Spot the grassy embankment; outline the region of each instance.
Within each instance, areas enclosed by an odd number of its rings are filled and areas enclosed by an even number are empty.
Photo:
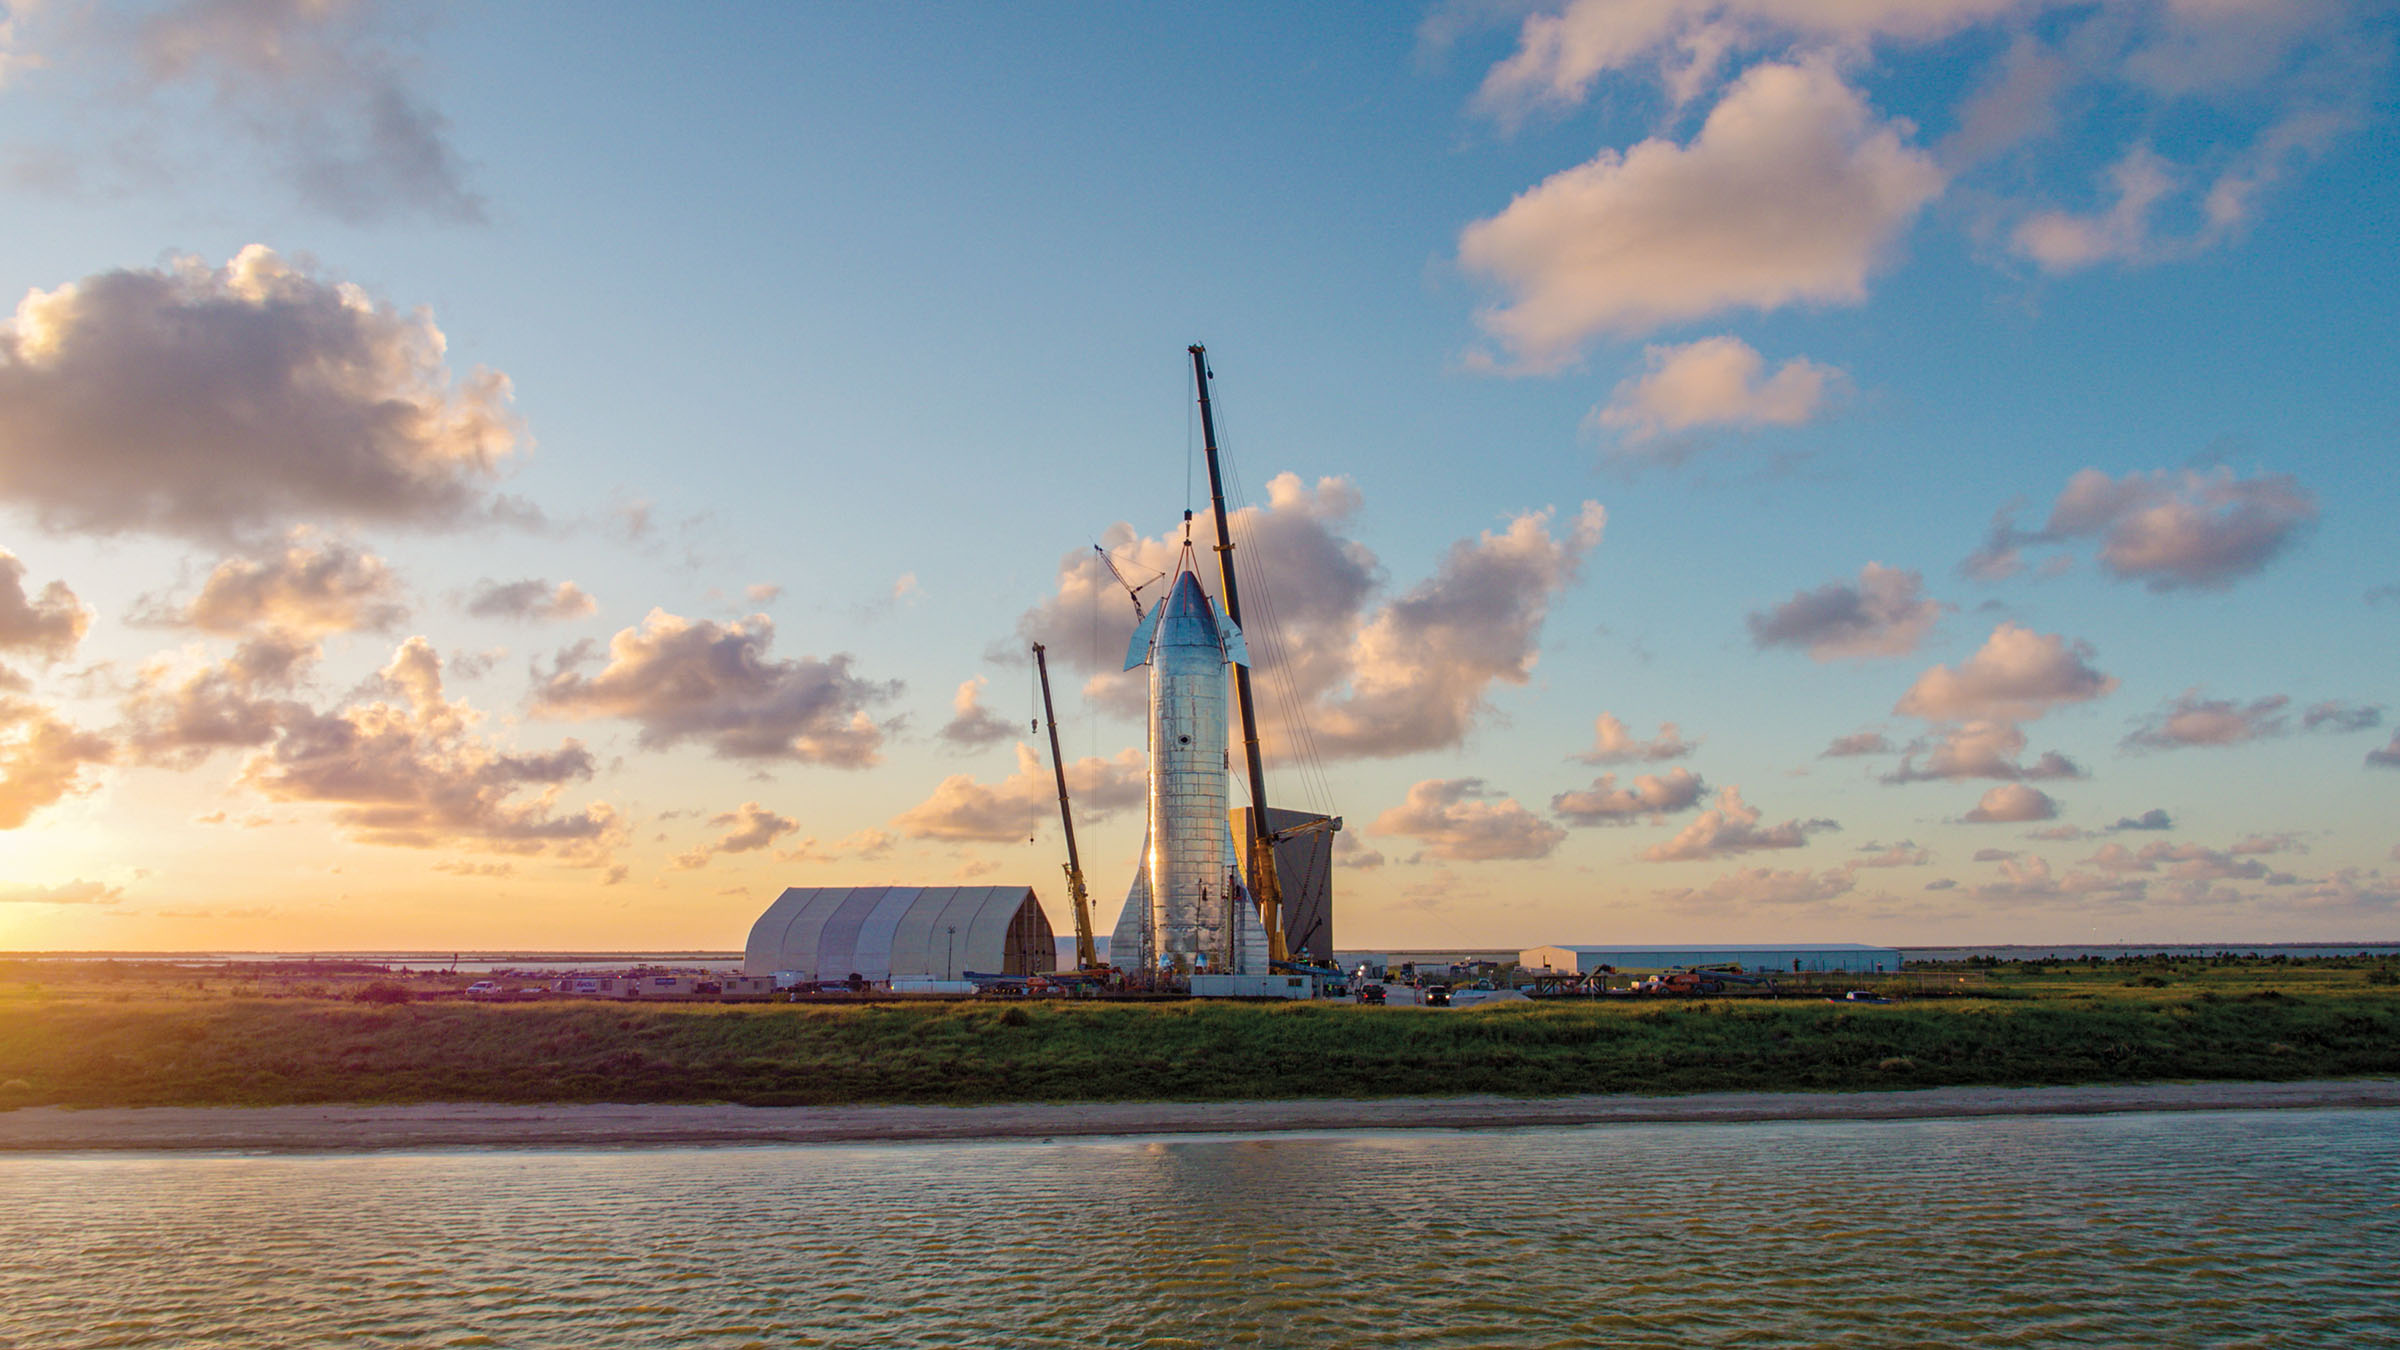
[[[387,1006],[251,980],[127,977],[0,964],[0,1105],[253,1105],[347,1102],[723,1102],[794,1104],[1277,1098],[1487,1092],[1531,1096],[1585,1093],[1859,1089],[2190,1079],[2275,1079],[2400,1074],[2400,992],[2371,964],[2184,963],[1976,971],[1973,984],[1883,1007],[1762,999],[1513,1004],[1448,1012],[1325,1005],[886,1004],[842,1007],[416,1002]]]

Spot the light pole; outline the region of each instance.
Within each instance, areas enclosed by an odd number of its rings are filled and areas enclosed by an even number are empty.
[[[955,927],[950,925],[947,929],[948,941],[946,947],[945,980],[955,979],[954,967]]]

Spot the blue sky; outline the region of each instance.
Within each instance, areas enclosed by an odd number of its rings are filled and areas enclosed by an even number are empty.
[[[1274,718],[1273,796],[1344,815],[1337,932],[1344,947],[1725,939],[2189,941],[2400,937],[2395,518],[2393,8],[2235,0],[1621,0],[1419,7],[750,6],[582,13],[256,0],[87,5],[11,5],[0,45],[8,326],[0,344],[0,854],[0,947],[732,946],[782,885],[1023,880],[1062,901],[1023,641],[1053,645],[1088,868],[1105,924],[1134,869],[1141,730],[1106,650],[1132,619],[1090,562],[1100,539],[1132,570],[1170,559],[1195,436],[1185,344],[1208,343],[1249,554],[1286,627]]]

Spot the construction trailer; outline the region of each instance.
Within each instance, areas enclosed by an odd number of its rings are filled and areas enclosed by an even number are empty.
[[[1556,945],[1527,948],[1519,953],[1519,966],[1528,971],[1584,976],[1607,969],[1622,972],[1652,972],[1710,967],[1736,967],[1747,973],[1812,974],[1816,973],[1889,974],[1900,971],[1902,957],[1899,949],[1850,943],[1801,943],[1740,945],[1628,945],[1606,946]]]
[[[1194,998],[1238,998],[1308,1000],[1317,996],[1317,981],[1314,975],[1277,973],[1265,975],[1227,974],[1196,974],[1190,977],[1190,995]]]

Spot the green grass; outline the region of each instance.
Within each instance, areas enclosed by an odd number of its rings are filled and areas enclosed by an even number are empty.
[[[509,1102],[972,1103],[1007,1101],[1201,1100],[1490,1093],[1536,1096],[1586,1093],[1868,1089],[2189,1079],[2277,1079],[2400,1074],[2400,990],[2368,983],[2365,968],[2181,971],[2144,985],[2150,967],[2001,972],[1942,997],[1878,1007],[1759,999],[1502,1005],[1447,1013],[1334,1005],[891,1004],[837,1007],[415,1002],[390,1008],[320,997],[196,996],[182,985],[161,999],[91,991],[0,992],[0,1107],[471,1101]]]

